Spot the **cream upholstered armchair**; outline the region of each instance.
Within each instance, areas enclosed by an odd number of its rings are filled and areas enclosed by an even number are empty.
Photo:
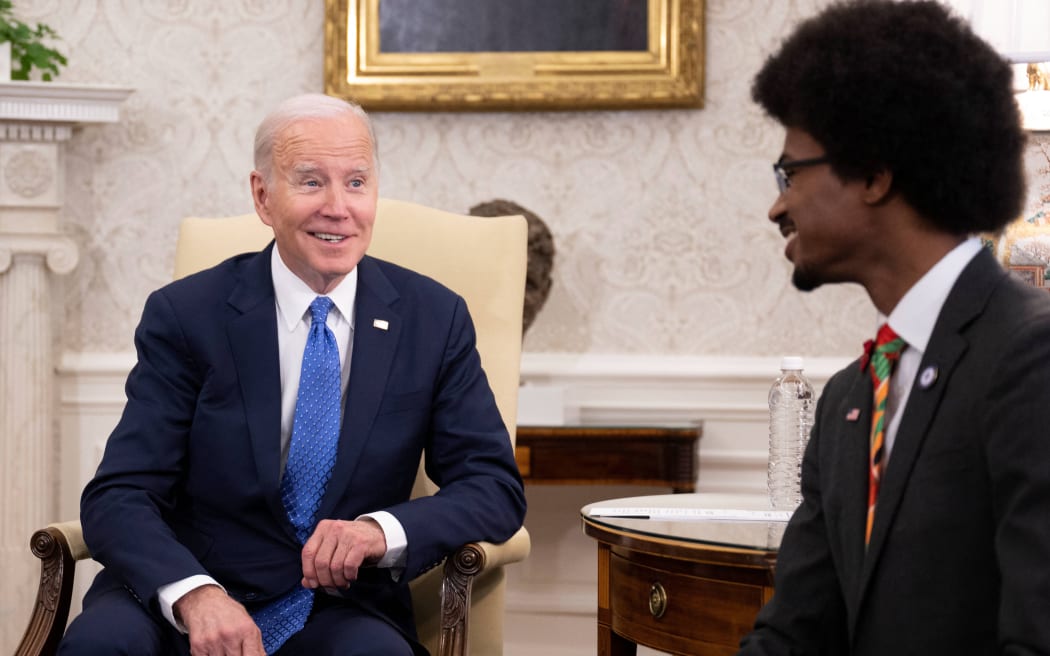
[[[514,442],[527,243],[526,220],[520,216],[495,219],[453,214],[406,202],[380,199],[370,254],[397,263],[439,280],[465,298],[477,328],[477,348],[499,408]],[[523,528],[505,544],[469,543],[448,558],[444,568],[436,568],[412,582],[413,599],[420,639],[434,655],[472,654],[497,655],[502,653],[504,575],[501,566],[525,559],[530,549],[529,535]],[[71,603],[75,561],[90,558],[77,520],[50,526],[33,534],[31,551],[42,561],[40,585],[30,624],[15,656],[53,654],[64,631]],[[188,218],[181,224],[176,251],[175,278],[212,266],[234,254],[262,249],[270,240],[273,232],[253,214],[219,219]],[[421,466],[413,495],[432,494],[436,488],[423,474]]]

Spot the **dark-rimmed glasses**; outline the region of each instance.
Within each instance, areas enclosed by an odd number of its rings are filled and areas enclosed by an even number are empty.
[[[818,165],[830,162],[826,155],[820,157],[797,160],[786,160],[782,156],[777,162],[772,165],[778,189],[781,194],[785,192],[790,186],[790,178],[795,169]]]

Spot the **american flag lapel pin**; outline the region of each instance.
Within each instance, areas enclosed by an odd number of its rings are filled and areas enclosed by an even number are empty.
[[[851,408],[847,413],[845,417],[846,421],[852,422],[856,422],[859,418],[860,414],[860,408]]]
[[[389,323],[387,320],[377,319],[373,319],[373,327],[385,331],[387,331],[389,327]]]

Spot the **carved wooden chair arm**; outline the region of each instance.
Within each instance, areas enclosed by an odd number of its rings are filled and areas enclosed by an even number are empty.
[[[522,527],[508,541],[498,544],[486,542],[478,542],[465,545],[457,552],[457,556],[469,549],[475,549],[480,553],[483,560],[480,571],[485,571],[497,567],[522,561],[529,555],[531,547],[530,537],[526,529]]]
[[[523,526],[508,541],[498,544],[483,542],[467,543],[446,560],[441,589],[441,631],[438,656],[455,656],[469,654],[468,633],[468,612],[473,581],[482,574],[508,564],[524,560],[530,552],[531,542],[527,531]]]
[[[30,545],[33,554],[41,560],[41,575],[36,599],[29,623],[15,656],[50,656],[55,653],[64,632],[70,608],[76,560],[89,558],[90,554],[84,541],[79,520],[49,525],[33,534]]]
[[[84,540],[79,520],[51,525],[34,533],[31,540],[31,550],[41,561],[41,576],[37,596],[28,626],[14,656],[53,656],[65,630],[71,603],[76,560],[91,558]],[[483,573],[510,563],[521,561],[529,554],[531,543],[527,532],[523,527],[507,542],[500,544],[481,542],[464,545],[447,560],[442,585],[442,628],[439,656],[448,656],[467,653],[467,622],[471,587],[474,579]]]

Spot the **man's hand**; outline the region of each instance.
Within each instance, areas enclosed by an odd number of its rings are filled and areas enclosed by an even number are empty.
[[[358,578],[358,572],[362,565],[377,562],[386,554],[386,538],[378,523],[368,517],[357,521],[322,520],[302,549],[303,586],[307,588],[345,588]]]
[[[242,605],[234,600],[220,587],[213,585],[205,585],[192,590],[175,602],[173,609],[175,616],[188,630],[190,645],[191,656],[265,656],[260,630]]]

